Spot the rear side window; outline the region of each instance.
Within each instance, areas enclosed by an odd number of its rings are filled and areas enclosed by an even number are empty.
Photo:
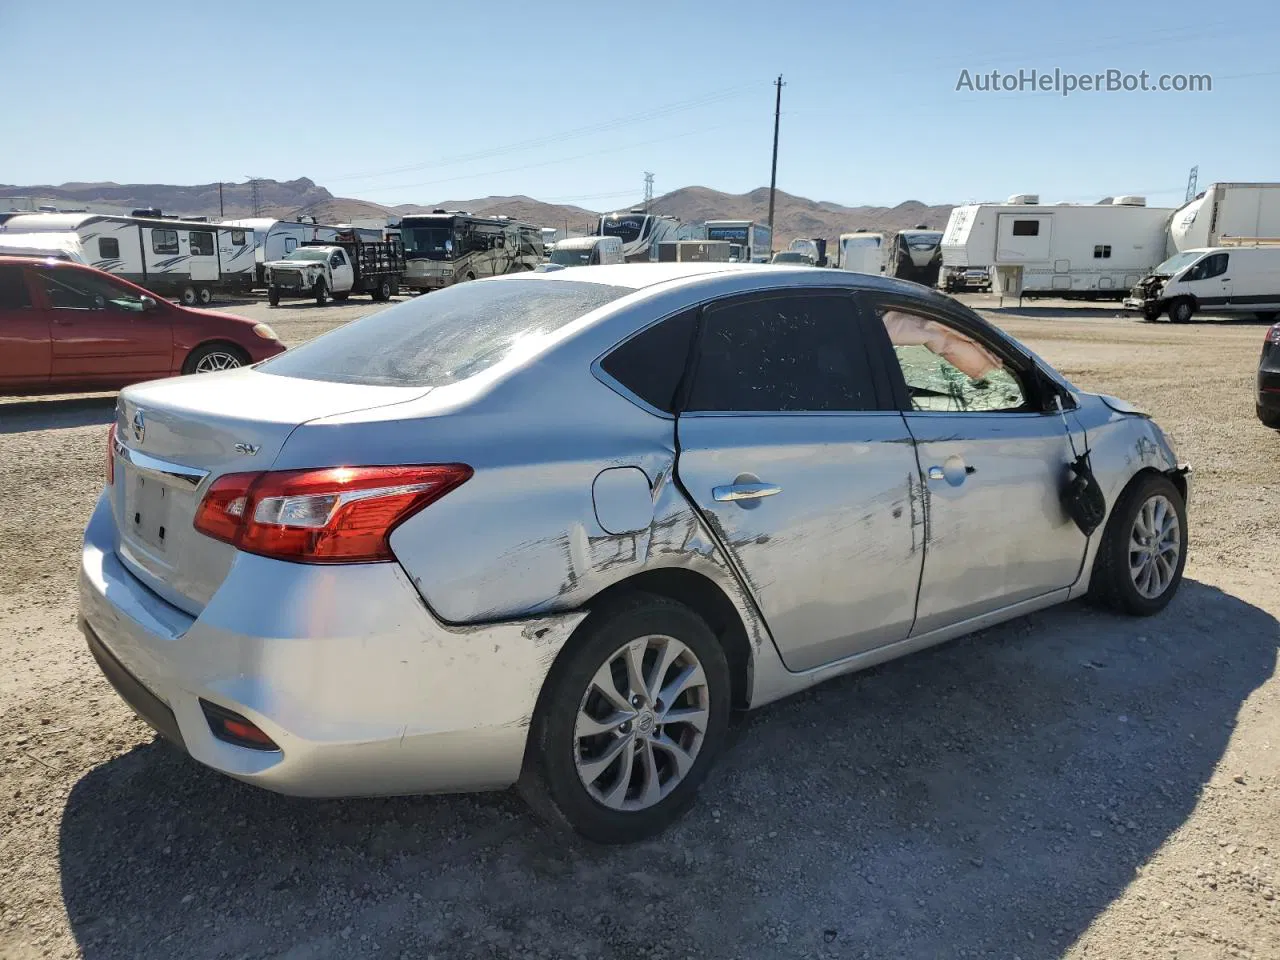
[[[1012,236],[1038,236],[1039,232],[1039,221],[1033,220],[1014,220],[1012,228]]]
[[[643,331],[615,349],[601,361],[601,368],[625,388],[651,406],[669,414],[675,410],[675,395],[687,363],[688,353],[696,327],[697,310],[669,318]]]
[[[178,236],[175,230],[152,229],[152,241],[153,253],[159,255],[179,253]]]
[[[860,411],[877,409],[870,364],[858,329],[857,314],[850,297],[836,294],[807,293],[751,299],[705,310],[695,377],[686,410],[708,412],[778,412]]]
[[[98,240],[99,254],[101,259],[118,259],[120,256],[120,251],[118,239],[105,237]]]
[[[0,267],[0,310],[9,309],[24,309],[32,306],[22,269],[16,266],[6,265]]]
[[[635,291],[630,288],[577,281],[521,279],[462,283],[349,323],[257,366],[261,372],[313,380],[372,385],[431,387],[447,385],[479,374],[515,354],[538,350],[541,340],[596,309]]]

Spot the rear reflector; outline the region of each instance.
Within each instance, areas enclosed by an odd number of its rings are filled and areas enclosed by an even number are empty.
[[[198,508],[194,522],[196,531],[232,544],[242,551],[302,563],[384,562],[394,560],[388,536],[399,524],[471,477],[472,468],[459,464],[440,465],[349,467],[225,475],[213,483]]]
[[[211,702],[201,699],[199,702],[214,737],[225,742],[251,749],[270,751],[279,751],[280,749],[265,732],[243,716]]]

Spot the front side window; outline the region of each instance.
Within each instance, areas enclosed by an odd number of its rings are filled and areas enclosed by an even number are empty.
[[[1016,220],[1013,222],[1012,233],[1013,236],[1026,236],[1031,237],[1038,236],[1039,232],[1039,221],[1035,220]]]
[[[869,363],[857,327],[857,315],[851,299],[840,294],[805,293],[782,296],[761,297],[708,308],[704,314],[697,366],[687,406],[690,412],[802,412],[875,410],[877,406]]]
[[[104,238],[98,239],[99,259],[118,259],[120,255],[119,241],[115,238]]]
[[[213,256],[215,252],[214,236],[211,232],[201,231],[194,231],[189,234],[190,252],[192,256]]]
[[[4,265],[0,267],[0,310],[9,310],[26,309],[32,306],[22,269],[18,266]]]
[[[1027,409],[1026,393],[1017,376],[1007,368],[1001,358],[976,340],[944,322],[897,307],[884,307],[877,312],[886,329],[906,386],[912,409],[919,412],[976,412],[1023,411]]]
[[[175,230],[152,229],[152,243],[153,253],[160,255],[174,255],[179,253],[178,236]]]
[[[345,261],[342,252],[335,250],[330,259],[330,264],[331,268],[337,268],[343,265]]]
[[[130,312],[143,312],[142,292],[118,285],[105,276],[78,270],[42,270],[39,277],[45,294],[53,310],[108,310]]]

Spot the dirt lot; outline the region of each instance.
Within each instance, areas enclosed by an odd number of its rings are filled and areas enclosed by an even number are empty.
[[[1165,615],[1146,621],[1116,619],[1074,603],[828,685],[753,715],[688,820],[657,841],[603,852],[547,834],[512,795],[332,802],[280,798],[208,772],[157,742],[103,681],[76,631],[73,577],[81,528],[98,491],[112,398],[0,403],[0,835],[0,957],[397,957],[1088,958],[1280,956],[1280,775],[1280,686],[1276,674],[1280,437],[1255,422],[1249,389],[1264,328],[1250,324],[1143,325],[1101,311],[994,310],[991,315],[1083,386],[1122,395],[1154,409],[1196,469],[1188,582]],[[249,305],[237,310],[270,321],[293,343],[370,308]]]

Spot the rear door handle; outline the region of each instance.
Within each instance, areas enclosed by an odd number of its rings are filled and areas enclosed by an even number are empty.
[[[713,487],[713,498],[717,501],[725,502],[730,501],[752,500],[770,496],[780,493],[782,488],[778,485],[761,482],[737,483]]]

